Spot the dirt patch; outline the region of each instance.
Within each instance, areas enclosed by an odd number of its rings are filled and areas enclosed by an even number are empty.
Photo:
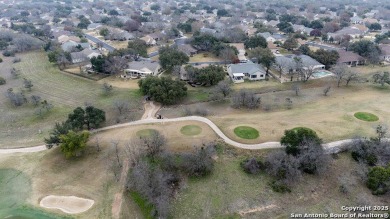
[[[84,212],[88,210],[93,206],[94,202],[94,200],[81,198],[80,197],[72,196],[60,196],[51,195],[44,197],[40,202],[40,206],[44,208],[57,209],[58,209],[68,214],[78,214]]]

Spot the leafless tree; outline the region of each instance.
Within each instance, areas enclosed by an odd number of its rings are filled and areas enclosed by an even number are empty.
[[[123,28],[123,29],[128,31],[129,32],[137,31],[140,27],[142,25],[138,22],[134,20],[129,20],[125,22]]]
[[[25,78],[23,80],[24,87],[28,89],[30,92],[33,86],[32,81]]]
[[[230,62],[232,62],[236,57],[237,59],[237,55],[236,55],[234,50],[231,48],[227,47],[225,48],[220,52],[220,56],[224,61],[225,65],[229,63]]]
[[[157,155],[158,155],[162,152],[163,152],[166,145],[166,138],[158,132],[152,132],[150,137],[141,137],[141,141],[143,145],[144,145],[146,149],[146,153],[150,158],[155,159]]]
[[[115,74],[121,71],[126,67],[128,62],[124,57],[116,56],[112,56],[105,60],[104,66],[105,72],[107,72],[111,74]]]
[[[345,85],[348,86],[350,82],[352,82],[356,81],[356,82],[360,80],[360,78],[357,72],[350,69],[349,69],[345,75],[344,79],[346,83]]]
[[[300,72],[301,76],[301,80],[304,82],[307,82],[312,76],[315,72],[315,70],[313,66],[308,66],[306,67],[301,69]]]
[[[62,70],[66,68],[68,64],[69,65],[71,63],[68,59],[64,53],[60,53],[62,54],[58,55],[57,60],[57,65],[58,65],[60,70]]]
[[[332,86],[328,85],[324,87],[326,88],[323,89],[323,92],[324,96],[327,96],[331,89],[331,87]]]
[[[95,146],[97,150],[97,152],[100,152],[101,150],[100,142],[101,144],[100,138],[101,137],[97,136],[94,138],[95,144]]]
[[[126,101],[120,100],[118,100],[114,102],[114,105],[117,110],[120,116],[121,115],[124,113],[124,112],[129,110],[129,103]]]
[[[332,71],[334,75],[334,77],[337,83],[337,85],[339,88],[342,81],[343,81],[348,70],[348,66],[345,64],[337,64],[332,70]]]
[[[220,81],[214,88],[210,96],[211,100],[218,101],[222,100],[229,96],[230,95],[232,91],[231,84],[232,84],[230,80],[223,80],[225,81]]]
[[[257,95],[253,92],[248,90],[240,90],[240,91],[233,94],[232,99],[232,107],[235,108],[243,108],[254,109],[259,107],[261,102],[261,98],[256,96]]]
[[[292,102],[291,98],[287,98],[285,99],[286,101],[286,108],[288,109],[292,109],[293,104],[293,100]]]
[[[287,155],[284,151],[280,151],[269,154],[266,160],[266,171],[272,176],[279,180],[288,185],[292,185],[295,182],[301,179],[302,175],[301,171],[299,170],[300,166],[299,159],[291,155]]]
[[[18,70],[14,68],[13,67],[10,71],[10,73],[13,79],[17,79],[18,78],[20,74],[20,70]]]
[[[6,95],[11,102],[14,106],[20,106],[27,102],[27,98],[25,97],[23,93],[15,93],[12,88],[9,88],[7,91]]]
[[[301,85],[297,83],[294,83],[292,86],[292,90],[294,91],[296,96],[299,96],[301,89]]]
[[[104,93],[107,95],[111,93],[113,89],[113,86],[111,85],[106,82],[104,83],[103,84],[102,88]]]
[[[14,37],[13,44],[15,45],[16,49],[18,52],[22,52],[31,50],[38,49],[43,45],[43,42],[42,42],[35,38],[28,35],[22,35],[15,38]]]

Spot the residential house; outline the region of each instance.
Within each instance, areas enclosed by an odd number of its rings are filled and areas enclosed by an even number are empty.
[[[217,32],[217,30],[203,27],[200,29],[200,33],[205,34],[215,35]]]
[[[244,79],[246,79],[254,81],[261,80],[265,79],[266,73],[265,69],[260,65],[254,63],[250,61],[246,63],[231,64],[227,66],[227,70],[230,77],[234,83],[240,83],[244,82]]]
[[[141,61],[135,61],[128,63],[128,67],[124,70],[124,76],[122,77],[139,78],[143,78],[150,75],[151,76],[157,76],[160,70],[160,66],[158,62],[154,61],[143,60]]]
[[[155,39],[148,35],[145,36],[141,38],[139,38],[147,43],[145,44],[152,46],[156,45],[156,43],[157,43]]]
[[[352,37],[350,38],[358,38],[363,35],[365,34],[365,32],[361,30],[356,27],[346,27],[334,33],[328,33],[329,40],[331,37],[336,41],[341,38],[345,35],[348,35]]]
[[[339,59],[337,61],[338,64],[345,64],[351,67],[353,67],[358,65],[362,65],[365,63],[365,59],[356,53],[352,52],[353,51],[338,50],[339,55]]]
[[[276,56],[275,58],[275,62],[274,67],[282,72],[283,74],[287,74],[291,72],[297,72],[298,68],[302,68],[304,70],[316,70],[325,69],[325,66],[309,56],[305,55],[287,55],[283,56]]]
[[[310,35],[310,32],[315,29],[311,28],[309,28],[302,25],[297,25],[295,24],[293,25],[292,26],[295,32],[300,32],[301,34],[305,34]]]
[[[350,19],[352,24],[363,24],[363,19],[362,18],[358,16],[355,16]]]
[[[278,26],[276,25],[279,24],[279,21],[272,20],[267,22],[264,24],[274,27]]]
[[[387,62],[390,62],[390,45],[386,44],[382,45],[380,45],[382,59]]]
[[[191,46],[192,45],[186,44],[179,44],[181,45],[177,45],[179,46],[177,47],[179,51],[183,52],[188,56],[192,57],[193,55],[197,54],[198,50]]]
[[[90,60],[91,58],[96,57],[102,54],[97,50],[87,49],[85,49],[79,52],[74,52],[70,53],[72,62],[74,64],[86,62]]]

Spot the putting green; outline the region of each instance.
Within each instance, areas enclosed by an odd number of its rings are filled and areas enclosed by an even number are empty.
[[[255,139],[259,137],[259,131],[251,127],[247,126],[239,126],[234,129],[234,133],[239,137],[245,139]]]
[[[354,115],[357,119],[370,122],[377,121],[380,119],[375,115],[371,113],[363,112],[356,112]]]
[[[153,136],[151,135],[158,132],[158,131],[154,129],[142,129],[144,130],[140,130],[136,132],[136,135],[139,137],[148,137]]]
[[[180,131],[183,135],[192,136],[200,134],[202,132],[202,128],[198,126],[194,125],[186,125],[188,126],[183,126],[180,130]]]

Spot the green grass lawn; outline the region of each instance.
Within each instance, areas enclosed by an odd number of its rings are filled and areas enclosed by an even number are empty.
[[[180,130],[180,131],[183,135],[192,136],[200,134],[202,132],[202,128],[198,126],[194,125],[186,125],[188,126],[183,126]]]
[[[380,119],[375,115],[371,113],[363,112],[358,112],[353,115],[356,117],[356,118],[361,120],[370,122],[377,121]]]
[[[251,127],[247,126],[239,126],[234,129],[234,133],[239,137],[245,139],[255,139],[259,137],[259,131]]]
[[[148,137],[152,136],[153,133],[157,133],[158,131],[154,129],[142,129],[144,130],[140,130],[136,132],[136,135],[140,137]]]
[[[22,172],[18,170],[12,169],[0,169],[0,218],[21,219],[33,219],[37,218],[42,219],[48,219],[65,218],[63,217],[57,216],[32,207],[26,206],[26,201],[29,197],[32,189],[31,184],[31,179],[27,175]]]

